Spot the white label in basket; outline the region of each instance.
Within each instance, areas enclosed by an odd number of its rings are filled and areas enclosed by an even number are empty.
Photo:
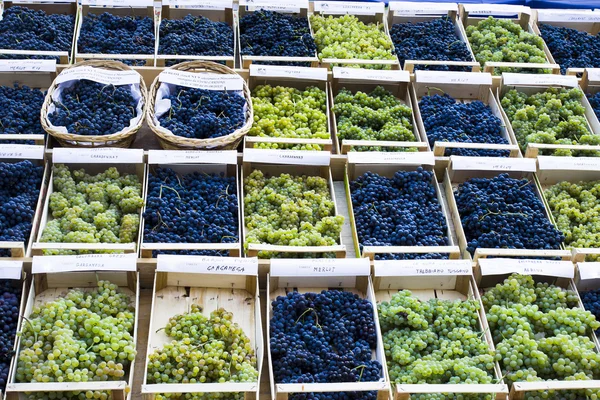
[[[53,151],[53,163],[95,163],[124,164],[130,164],[143,163],[143,149],[100,148],[91,149],[77,148],[55,148]]]
[[[538,156],[538,164],[540,170],[573,170],[600,171],[600,159],[596,157],[570,157],[548,156]]]
[[[436,276],[457,275],[471,275],[472,271],[471,261],[467,260],[382,260],[380,261],[374,261],[374,275],[379,277],[392,276],[423,276],[432,275]]]
[[[581,262],[577,264],[581,280],[600,279],[600,262]]]
[[[270,275],[274,277],[303,277],[326,276],[365,276],[370,274],[370,261],[366,258],[358,258],[356,259],[272,259],[271,264]]]
[[[173,6],[177,8],[188,9],[204,9],[223,10],[229,8],[229,9],[233,8],[233,0],[163,0],[163,5]]]
[[[436,71],[415,71],[415,82],[426,84],[461,84],[484,85],[492,86],[492,77],[490,73],[478,73],[466,72],[450,72],[446,71],[442,72]]]
[[[321,68],[300,67],[284,66],[276,66],[266,65],[250,64],[250,76],[257,77],[276,77],[304,79],[327,81],[327,68]]]
[[[410,74],[408,71],[400,70],[372,70],[361,68],[335,67],[333,69],[333,77],[337,79],[346,79],[369,80],[381,81],[400,82],[410,82]]]
[[[432,152],[348,152],[348,162],[354,164],[391,164],[414,165],[435,165],[435,159]]]
[[[600,22],[600,12],[589,10],[573,10],[551,9],[539,9],[537,12],[537,19],[541,22],[592,22],[590,23]]]
[[[308,0],[302,0],[298,1],[294,0],[240,0],[240,6],[246,6],[248,10],[252,11],[260,9],[275,11],[286,12],[291,12],[295,13],[300,12],[301,9],[308,9]]]
[[[0,144],[0,159],[36,159],[40,160],[44,158],[44,146],[27,145],[13,144]]]
[[[22,278],[22,267],[23,263],[22,261],[4,260],[0,260],[0,279],[18,280]]]
[[[0,60],[0,71],[5,72],[56,72],[56,59],[51,60]]]
[[[551,86],[574,87],[578,87],[578,81],[577,76],[548,74],[528,74],[506,73],[502,73],[503,85],[510,86]]]
[[[224,164],[233,165],[237,164],[237,152],[234,150],[212,151],[191,150],[149,150],[148,157],[148,164],[179,164],[183,163],[206,164]]]
[[[139,84],[141,75],[133,70],[120,71],[114,70],[108,70],[86,66],[68,68],[59,74],[55,81],[57,83],[63,83],[68,81],[85,79],[104,84],[117,86],[120,85]]]
[[[458,12],[458,3],[442,3],[406,2],[389,2],[389,10],[394,11],[394,15],[400,16],[407,15],[420,15],[418,14],[435,15],[446,14],[450,11]]]
[[[249,258],[219,257],[199,256],[164,255],[158,255],[157,260],[157,272],[179,272],[192,273],[215,274],[246,275],[256,276],[258,273],[258,261],[257,257]]]
[[[90,271],[136,271],[137,254],[133,253],[126,254],[95,254],[79,255],[57,256],[34,256],[32,264],[32,274],[63,272]]]
[[[462,4],[466,12],[472,15],[487,15],[506,16],[510,16],[515,15],[519,13],[531,14],[531,9],[528,7],[515,5],[497,4]]]
[[[160,82],[195,88],[210,90],[223,90],[242,91],[244,82],[240,75],[234,74],[199,73],[193,73],[191,72],[168,69],[160,73],[159,78]]]
[[[308,165],[325,166],[330,166],[330,153],[326,151],[309,151],[287,150],[273,150],[250,148],[244,149],[243,160],[245,162],[254,162],[274,164]]]
[[[344,14],[367,15],[374,15],[378,13],[383,13],[386,5],[382,2],[355,2],[333,1],[314,1],[314,11],[323,13],[334,14]]]
[[[153,0],[81,0],[81,5],[100,6],[123,7],[152,7],[154,3]]]
[[[548,276],[564,278],[574,278],[574,269],[573,264],[569,261],[542,260],[528,259],[517,259],[495,258],[478,259],[482,275],[500,275],[510,273],[517,273],[527,275],[533,275]]]
[[[492,157],[473,157],[451,156],[451,166],[453,170],[471,170],[494,171],[500,172],[505,171],[532,172],[536,172],[536,163],[535,159],[525,158],[514,158]]]

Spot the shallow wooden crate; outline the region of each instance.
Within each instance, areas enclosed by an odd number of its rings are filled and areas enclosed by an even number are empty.
[[[262,369],[264,346],[263,341],[258,280],[258,264],[256,259],[221,259],[217,257],[189,256],[170,256],[160,255],[155,275],[147,350],[142,389],[142,397],[146,400],[154,400],[157,394],[166,393],[189,394],[243,392],[246,400],[256,400],[259,398],[260,374]],[[233,312],[232,322],[237,323],[250,340],[256,354],[258,375],[258,382],[240,383],[227,382],[223,383],[171,384],[148,384],[147,373],[149,360],[148,356],[172,341],[161,329],[174,316],[190,312],[192,304],[200,305],[205,316],[220,308]],[[219,272],[215,265],[222,267],[225,272]]]
[[[272,307],[271,303],[279,296],[283,296],[292,291],[302,293],[313,292],[317,293],[332,288],[336,290],[349,291],[373,303],[374,318],[377,314],[372,281],[370,275],[370,265],[367,259],[349,260],[332,259],[324,260],[288,260],[274,260],[270,273],[267,277],[267,297],[268,295],[266,322],[271,321]],[[362,392],[371,391],[377,391],[377,400],[389,400],[391,395],[389,381],[385,375],[385,357],[379,324],[375,318],[377,345],[372,358],[380,362],[382,366],[382,378],[375,382],[304,383],[278,383],[274,381],[273,364],[270,355],[271,351],[270,342],[270,325],[266,326],[267,338],[267,347],[269,354],[269,372],[271,387],[271,400],[285,400],[293,393],[318,393],[356,391]]]
[[[352,229],[352,234],[357,255],[373,260],[376,255],[389,253],[398,254],[421,254],[434,253],[447,254],[450,259],[458,259],[460,255],[460,249],[454,242],[450,226],[450,219],[433,167],[434,161],[431,153],[388,153],[373,152],[363,154],[351,153],[348,157],[345,179],[346,195],[349,210],[350,222]],[[362,250],[356,226],[351,194],[350,183],[367,172],[372,172],[391,179],[397,171],[415,171],[418,167],[433,172],[432,183],[435,189],[440,206],[446,222],[446,237],[448,242],[447,246],[365,246]]]

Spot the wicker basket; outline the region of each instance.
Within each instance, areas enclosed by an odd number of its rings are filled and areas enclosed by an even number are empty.
[[[169,130],[156,125],[154,118],[156,96],[160,83],[158,75],[151,86],[149,93],[149,104],[147,110],[147,122],[152,131],[156,134],[162,148],[174,150],[179,149],[202,149],[227,150],[236,149],[245,135],[250,129],[253,123],[253,109],[250,91],[246,82],[244,80],[243,89],[243,94],[247,102],[246,121],[244,125],[232,133],[218,138],[200,139],[195,139],[182,137],[175,135]],[[180,63],[170,68],[182,71],[202,73],[206,72],[224,74],[236,74],[236,72],[228,67],[214,62],[204,61],[192,61]]]
[[[67,134],[57,131],[51,124],[48,118],[48,110],[51,103],[53,102],[52,95],[58,86],[55,80],[48,90],[41,111],[41,125],[46,132],[55,138],[63,147],[83,147],[87,148],[100,147],[113,147],[126,148],[131,146],[136,134],[142,126],[148,103],[148,96],[146,84],[140,74],[140,91],[142,95],[143,106],[142,111],[142,117],[134,127],[128,128],[123,132],[112,134],[96,136],[80,135],[68,133]],[[75,68],[82,66],[90,66],[110,70],[132,70],[134,69],[118,61],[100,60],[90,60],[77,63],[65,69]]]

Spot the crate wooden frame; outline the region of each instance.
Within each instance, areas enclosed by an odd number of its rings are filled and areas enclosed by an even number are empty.
[[[27,1],[22,3],[18,1],[6,1],[0,2],[0,19],[1,21],[4,10],[14,5],[18,5],[35,10],[42,10],[49,14],[68,14],[74,16],[74,26],[73,39],[69,51],[55,51],[25,50],[0,49],[0,54],[4,54],[30,56],[44,56],[59,57],[57,64],[64,65],[68,65],[74,62],[75,39],[77,30],[79,15],[77,2],[67,3],[56,3],[49,0],[41,0]]]
[[[212,274],[188,272],[164,272],[156,271],[155,274],[147,351],[145,361],[142,388],[142,399],[147,400],[154,400],[159,393],[179,393],[244,392],[245,400],[258,400],[259,396],[264,350],[258,279],[257,275]],[[202,299],[202,313],[207,316],[221,306],[234,314],[232,322],[240,324],[244,332],[250,339],[256,351],[258,377],[257,382],[239,383],[226,382],[228,383],[147,384],[148,356],[173,339],[156,330],[177,314],[188,312],[195,299]],[[239,317],[243,311],[243,318]]]
[[[394,164],[392,162],[384,164],[368,163],[361,164],[347,163],[344,180],[346,189],[346,198],[348,203],[348,207],[353,240],[356,251],[359,257],[366,257],[374,261],[374,255],[391,253],[396,254],[410,254],[417,253],[421,254],[434,253],[448,254],[450,259],[458,259],[460,256],[460,247],[454,243],[451,227],[449,213],[446,205],[442,197],[442,193],[433,166],[425,165],[410,165]],[[432,183],[435,189],[437,197],[439,203],[446,222],[446,234],[449,245],[443,246],[365,246],[361,253],[360,246],[360,242],[356,226],[354,211],[351,198],[350,182],[368,171],[390,178],[398,171],[413,171],[420,167],[433,173]]]
[[[377,310],[375,301],[372,281],[370,275],[350,277],[305,275],[306,276],[282,277],[275,277],[268,274],[266,294],[268,298],[265,321],[269,324],[271,318],[272,308],[271,302],[279,295],[285,295],[289,290],[301,293],[314,292],[318,293],[332,287],[357,294],[362,298],[369,300],[373,305],[377,339],[376,357],[382,366],[382,377],[380,381],[374,382],[315,383],[298,383],[294,384],[278,383],[274,381],[273,367],[271,358],[270,333],[270,325],[266,326],[267,338],[267,346],[269,357],[268,365],[272,400],[287,400],[290,393],[364,391],[377,391],[377,400],[389,400],[391,395],[389,381],[386,375],[385,358],[380,327],[377,318]],[[350,282],[348,278],[354,278],[354,282]]]
[[[138,272],[120,271],[109,271],[75,272],[71,271],[51,273],[34,274],[32,278],[24,314],[24,318],[29,317],[34,306],[43,304],[63,296],[72,288],[86,289],[90,290],[97,287],[97,280],[107,280],[119,286],[121,290],[127,290],[132,299],[135,312],[133,334],[134,347],[137,345],[139,298],[140,290]],[[97,390],[110,391],[113,400],[127,400],[131,399],[131,392],[126,394],[126,386],[132,387],[135,368],[135,360],[131,362],[128,372],[122,380],[114,381],[27,383],[16,383],[16,366],[22,343],[19,336],[16,354],[13,363],[13,368],[7,385],[6,400],[27,400],[26,392],[48,392],[85,390]]]

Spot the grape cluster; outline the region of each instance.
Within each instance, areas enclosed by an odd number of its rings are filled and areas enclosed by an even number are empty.
[[[174,135],[188,138],[199,139],[217,138],[231,134],[245,124],[245,118],[246,99],[240,94],[232,92],[201,89],[176,86],[173,92],[167,97],[171,105],[169,111],[158,118],[161,126],[171,131]]]
[[[208,318],[203,314],[200,306],[193,304],[189,313],[177,315],[170,318],[164,329],[165,334],[173,340],[148,356],[147,380],[149,384],[182,383],[191,383],[257,382],[258,376],[256,355],[250,340],[237,323],[232,322],[233,314],[221,308],[211,312]],[[196,400],[212,398],[231,400],[243,400],[244,396],[240,393],[224,393],[216,397],[193,395]],[[171,394],[164,397],[171,399],[189,399],[188,394]]]
[[[313,29],[319,58],[351,59],[378,60],[395,60],[396,56],[392,52],[393,46],[384,29],[384,25],[379,23],[365,23],[361,21],[354,15],[332,16],[325,16],[315,14],[311,15],[311,25]],[[390,69],[391,65],[366,64],[360,66],[361,68],[378,69]]]
[[[244,203],[245,222],[247,230],[245,237],[245,247],[252,243],[294,246],[329,246],[338,244],[344,218],[335,214],[335,203],[331,197],[328,181],[322,177],[314,176],[294,176],[284,173],[276,176],[266,177],[261,170],[254,170],[244,180],[244,188],[245,192]],[[291,256],[286,254],[260,251],[257,257],[264,258]],[[314,254],[305,254],[304,256],[314,258]]]
[[[414,171],[397,171],[391,179],[371,172],[366,173],[350,183],[350,191],[356,228],[361,249],[365,246],[443,246],[448,244],[446,220],[438,199],[436,189],[433,182],[434,174],[419,167]],[[403,254],[385,255],[385,259],[405,259]],[[407,258],[429,258],[427,254],[408,256]]]
[[[96,175],[89,175],[82,169],[72,171],[64,164],[55,164],[53,168],[53,184],[54,190],[49,199],[49,210],[54,218],[48,222],[42,233],[41,242],[60,243],[131,243],[137,240],[140,219],[138,213],[143,204],[141,196],[142,185],[137,176],[132,174],[120,174],[116,168],[112,167]],[[86,251],[58,250],[44,250],[45,254],[81,254]]]
[[[350,90],[343,89],[335,96],[333,110],[336,116],[337,124],[337,135],[339,140],[368,140],[391,141],[418,141],[414,133],[412,121],[412,109],[404,104],[391,93],[381,86],[377,86],[370,94],[360,91],[353,94]],[[359,148],[358,151],[365,150]]]
[[[20,310],[21,288],[18,284],[14,286],[10,280],[0,280],[0,327],[3,327],[0,331],[0,392],[4,392],[5,387],[8,382],[9,367],[13,356],[13,349],[17,332],[17,327],[20,316]]]
[[[43,177],[44,167],[34,165],[30,160],[13,163],[0,162],[0,241],[17,242],[24,242],[26,245],[32,230],[32,225]],[[11,257],[10,249],[0,249],[0,257]]]
[[[560,65],[562,74],[565,74],[568,68],[591,68],[600,67],[600,39],[596,36],[591,35],[586,32],[570,28],[540,23],[539,27],[541,35],[556,62]]]
[[[133,97],[129,85],[115,86],[111,84],[104,84],[85,79],[74,82],[72,86],[64,89],[60,100],[54,103],[56,108],[53,112],[48,114],[48,118],[52,125],[65,127],[69,133],[77,135],[87,135],[94,136],[115,134],[130,126],[130,121],[137,116],[137,102]]]
[[[399,384],[487,384],[494,383],[494,353],[483,337],[480,326],[479,315],[480,306],[478,301],[473,299],[452,301],[433,298],[427,301],[420,301],[407,290],[403,290],[394,294],[389,301],[384,301],[378,305],[379,321],[381,327],[390,381]],[[492,394],[484,396],[444,397],[448,399],[493,399]]]
[[[446,93],[442,96],[436,94],[425,96],[420,100],[419,105],[429,144],[433,148],[436,141],[447,142],[474,143],[499,144],[509,144],[508,140],[503,137],[502,121],[494,115],[490,107],[478,100],[467,103],[460,103]],[[507,150],[465,149],[455,148],[457,149],[446,149],[444,156],[458,155],[463,156],[508,157],[511,153]]]
[[[314,40],[311,35],[307,18],[299,16],[264,10],[258,10],[247,14],[240,18],[240,42],[242,56],[268,56],[301,57],[314,57],[316,50]],[[310,66],[310,63],[294,62],[278,62],[258,61],[259,64]]]
[[[582,304],[586,310],[593,314],[596,319],[600,321],[600,290],[591,290],[584,292],[580,292]],[[597,335],[600,331],[599,329],[596,329],[596,333]]]
[[[253,136],[283,138],[329,139],[327,112],[327,97],[325,91],[315,86],[311,86],[302,91],[291,87],[264,85],[259,85],[252,92],[252,97],[254,113],[254,123],[247,135]],[[261,143],[254,146],[261,148],[279,148],[309,150],[322,150],[321,146],[316,144],[288,145],[273,143]]]
[[[594,135],[590,132],[585,114],[585,109],[581,101],[584,93],[578,88],[568,89],[552,87],[530,96],[513,89],[506,93],[500,102],[511,123],[518,143],[524,152],[529,143],[560,144],[566,145],[579,144],[600,145],[600,136]],[[542,150],[540,154],[547,155],[564,156],[597,155],[596,151],[575,151],[567,149],[558,149],[556,150]]]
[[[587,93],[586,96],[595,114],[599,119],[600,117],[600,92],[598,92],[594,94]]]
[[[46,51],[63,51],[70,52],[75,28],[75,15],[47,14],[41,10],[35,10],[21,6],[12,6],[4,10],[3,16],[0,20],[0,49]],[[0,58],[54,58],[46,56],[0,55]]]
[[[474,25],[468,26],[466,32],[477,61],[483,66],[487,62],[543,63],[548,63],[543,48],[543,39],[537,35],[527,32],[518,24],[508,19],[498,19],[490,16]],[[531,71],[526,69],[502,67],[494,69],[494,74],[499,75],[503,72],[509,72],[526,73]],[[535,70],[536,73],[550,73],[552,70]]]
[[[40,111],[45,97],[45,93],[37,89],[33,89],[27,86],[15,84],[13,87],[7,86],[0,86],[0,135],[7,134],[13,135],[18,134],[44,135],[45,133],[41,125],[40,118]],[[34,144],[30,141],[13,141],[16,143]],[[4,140],[3,143],[8,143]]]
[[[412,22],[402,23],[392,25],[390,35],[394,44],[397,56],[403,69],[406,60],[449,61],[473,61],[472,56],[466,44],[459,38],[453,21],[447,17],[441,17],[430,21],[413,23]],[[439,65],[415,65],[415,70],[469,71],[471,67]]]
[[[360,382],[379,381],[382,376],[382,365],[377,361],[372,359],[372,351],[377,347],[377,334],[372,303],[352,293],[338,290],[324,290],[319,293],[310,293],[288,292],[286,296],[278,296],[272,303],[272,317],[270,323],[270,342],[274,379],[276,383],[311,383]],[[319,394],[296,394],[289,397],[294,400],[315,399],[352,399],[373,400],[377,398],[376,392],[355,392],[357,393]]]
[[[239,242],[237,185],[235,177],[227,177],[219,175],[194,172],[181,176],[169,168],[158,168],[153,172],[149,174],[148,185],[148,193],[144,218],[144,242],[149,243],[232,243]],[[205,251],[203,255],[220,255],[221,251]],[[155,251],[154,254],[164,254],[163,251]],[[189,254],[189,250],[183,254]]]
[[[501,174],[493,178],[472,178],[460,184],[454,193],[461,222],[467,241],[467,250],[473,255],[477,248],[549,249],[559,249],[564,237],[552,224],[546,216],[544,206],[537,194],[534,184],[525,179],[517,179],[511,178],[506,174]]]
[[[564,289],[546,282],[535,283],[531,276],[513,274],[496,286],[486,291],[482,297],[491,333],[496,344],[496,359],[500,364],[509,382],[555,380],[587,380],[600,378],[600,355],[596,351],[594,343],[589,337],[600,325],[593,314],[578,307],[578,296],[576,292]],[[598,391],[583,390],[579,391],[561,391],[555,394],[551,391],[533,392],[529,398],[559,398],[563,399],[596,398]]]
[[[21,347],[15,376],[17,383],[80,382],[126,380],[127,369],[136,356],[134,336],[135,312],[130,296],[124,293],[114,284],[107,281],[98,281],[97,288],[89,290],[73,289],[60,298],[34,307],[29,317],[24,319],[21,339]],[[110,398],[107,392],[78,391],[76,392],[58,392],[55,398],[84,400],[95,399],[106,400]],[[30,399],[44,398],[48,394],[41,392],[29,394]]]

